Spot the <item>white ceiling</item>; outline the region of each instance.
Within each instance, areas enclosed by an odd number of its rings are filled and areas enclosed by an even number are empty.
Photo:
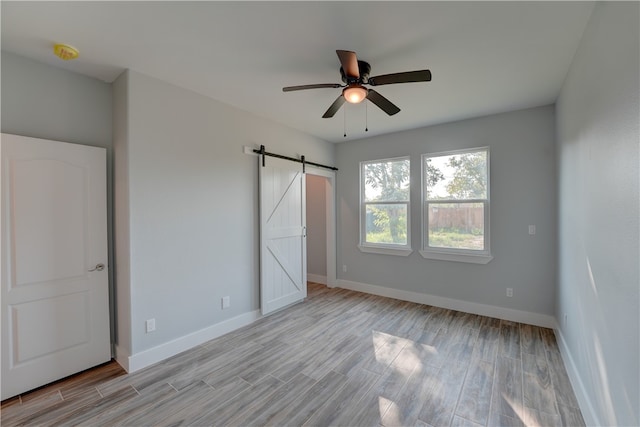
[[[111,82],[127,67],[333,142],[348,140],[494,113],[554,103],[595,3],[586,2],[173,2],[1,2],[2,50]],[[336,49],[352,50],[372,66],[371,76],[429,68],[434,78],[431,82],[380,86],[375,89],[403,110],[390,118],[371,103],[367,106],[369,132],[365,133],[365,104],[346,105],[346,138],[342,137],[345,120],[342,109],[331,119],[321,119],[323,113],[340,93],[340,89],[321,89],[283,93],[282,86],[322,83],[341,83]],[[64,62],[51,54],[54,42],[69,43],[80,50],[80,59]]]

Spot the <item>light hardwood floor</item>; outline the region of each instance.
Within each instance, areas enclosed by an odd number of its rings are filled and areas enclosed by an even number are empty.
[[[24,425],[86,425],[90,426],[185,425],[246,426],[270,425],[315,426],[583,426],[584,422],[566,373],[552,330],[340,289],[331,289],[310,282],[308,300],[143,370],[128,375],[113,362],[2,403],[1,426]]]

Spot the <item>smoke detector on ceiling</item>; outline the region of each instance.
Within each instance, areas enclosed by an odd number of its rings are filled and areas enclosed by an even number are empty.
[[[80,55],[78,49],[66,44],[55,44],[53,50],[54,54],[63,60],[71,60],[76,58]]]

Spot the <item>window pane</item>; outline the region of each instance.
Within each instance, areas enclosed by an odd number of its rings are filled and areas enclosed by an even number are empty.
[[[366,204],[366,243],[377,243],[407,245],[407,204]]]
[[[365,201],[409,201],[409,185],[410,181],[409,172],[409,159],[399,160],[363,164],[364,182],[364,197]]]
[[[428,238],[429,247],[477,250],[484,250],[484,203],[429,203],[427,208],[429,221],[428,230],[429,235]]]
[[[454,199],[487,199],[487,152],[483,150],[474,152],[430,157],[425,160],[425,180],[426,198],[431,200]]]

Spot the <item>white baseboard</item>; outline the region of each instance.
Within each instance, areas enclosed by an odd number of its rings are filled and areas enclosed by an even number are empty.
[[[554,316],[549,315],[518,310],[489,305],[442,297],[410,291],[401,290],[340,279],[337,282],[337,286],[343,288],[376,295],[449,309],[496,318],[517,322],[549,328],[554,328],[556,324]]]
[[[313,282],[325,285],[327,285],[327,277],[325,276],[314,274],[307,274],[307,281]]]
[[[208,341],[250,324],[262,317],[261,311],[255,310],[218,323],[208,327],[141,352],[129,356],[125,354],[116,346],[116,360],[127,372],[131,373],[139,370]]]
[[[601,423],[588,396],[568,346],[564,337],[557,323],[554,329],[563,361],[565,365],[565,369],[568,375],[582,413],[586,426],[599,426],[606,425]]]

